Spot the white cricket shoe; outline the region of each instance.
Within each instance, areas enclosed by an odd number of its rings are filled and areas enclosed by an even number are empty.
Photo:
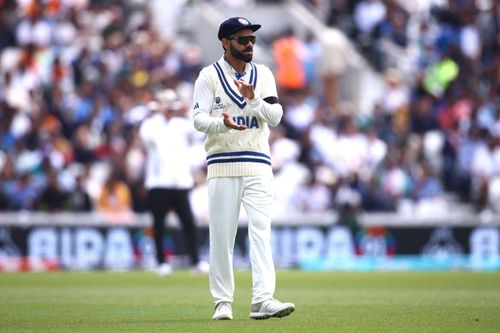
[[[191,271],[193,275],[207,275],[209,272],[209,263],[205,261],[199,261],[198,264],[193,267]]]
[[[215,310],[213,317],[214,320],[232,320],[233,318],[231,304],[230,302],[221,302],[216,305]]]
[[[291,314],[295,309],[295,305],[292,303],[283,303],[274,299],[270,299],[258,304],[252,304],[250,318],[258,320],[267,319],[273,317],[280,318],[285,317]]]
[[[163,263],[158,266],[157,271],[158,275],[162,277],[168,276],[172,274],[173,270],[172,266],[168,263]]]

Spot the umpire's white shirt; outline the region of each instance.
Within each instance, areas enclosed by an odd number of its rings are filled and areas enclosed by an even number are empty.
[[[146,189],[157,188],[182,189],[190,189],[193,185],[193,178],[191,172],[191,161],[188,153],[190,137],[192,136],[193,132],[192,124],[190,120],[179,117],[174,117],[169,120],[162,114],[158,112],[147,118],[143,121],[140,127],[139,134],[147,153],[145,183]]]

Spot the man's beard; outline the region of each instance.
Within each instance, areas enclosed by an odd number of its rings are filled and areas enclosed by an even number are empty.
[[[252,61],[253,53],[248,55],[245,54],[239,51],[235,48],[234,48],[232,44],[230,44],[230,49],[231,55],[235,58],[243,61],[248,63]],[[250,49],[246,49],[244,51],[248,50]]]

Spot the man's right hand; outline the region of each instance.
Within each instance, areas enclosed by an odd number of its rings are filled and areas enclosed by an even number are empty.
[[[224,112],[222,113],[223,117],[224,125],[232,129],[239,130],[243,130],[247,129],[247,126],[243,125],[239,125],[235,123],[230,113],[228,112]]]

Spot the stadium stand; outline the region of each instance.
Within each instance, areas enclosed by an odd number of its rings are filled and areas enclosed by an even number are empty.
[[[199,12],[224,14],[234,10],[253,18],[257,10],[264,26],[255,56],[272,66],[276,63],[271,50],[291,27],[263,13],[281,10],[306,12],[316,18],[313,26],[297,21],[295,43],[306,79],[305,86],[292,90],[281,87],[280,98],[285,110],[283,123],[272,132],[271,140],[277,187],[277,217],[336,212],[335,220],[341,223],[370,223],[370,213],[397,221],[447,221],[452,211],[457,220],[475,223],[500,221],[500,24],[500,2],[487,0],[438,1],[424,0],[414,2],[391,0],[323,1],[275,1],[265,4],[258,1],[176,1],[168,10],[160,1],[26,0],[4,0],[0,5],[0,210],[12,212],[57,212],[97,210],[97,203],[111,170],[131,196],[130,209],[137,214],[145,212],[145,193],[142,183],[144,154],[137,138],[138,125],[148,112],[147,105],[161,89],[175,89],[182,100],[187,118],[190,114],[192,85],[201,67],[210,63],[206,55],[221,55],[212,33],[220,21],[203,16]],[[190,152],[197,183],[192,195],[193,206],[199,221],[207,217],[203,136],[196,135]],[[376,77],[367,87],[363,79],[354,80],[356,67],[367,65]],[[374,92],[367,104],[361,94]],[[77,191],[82,195],[66,201],[57,198],[68,198]],[[158,11],[171,20],[157,18]],[[182,24],[173,18],[184,15]]]

